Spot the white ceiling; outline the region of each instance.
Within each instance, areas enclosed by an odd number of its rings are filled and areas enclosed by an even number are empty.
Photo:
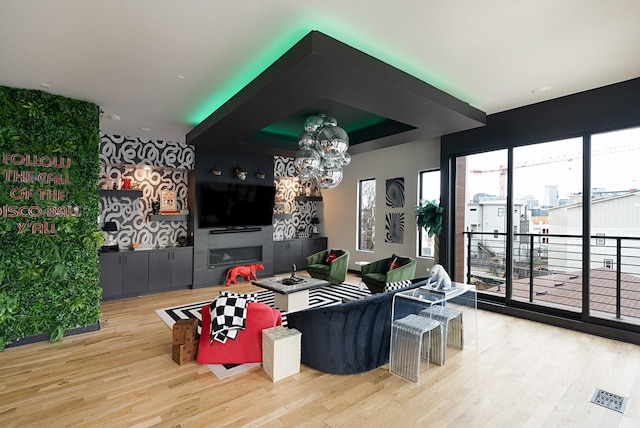
[[[238,83],[245,84],[279,55],[310,31],[316,29],[395,66],[489,114],[634,78],[640,76],[640,1],[636,0],[394,0],[325,0],[312,2],[297,0],[255,0],[233,1],[209,0],[2,0],[0,7],[0,85],[36,89],[47,83],[49,92],[96,103],[104,110],[100,129],[106,133],[183,142],[188,131],[195,125],[194,117],[214,97]],[[531,90],[549,86],[549,91],[535,95]]]

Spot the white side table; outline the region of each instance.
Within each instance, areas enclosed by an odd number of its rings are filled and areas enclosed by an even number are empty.
[[[275,382],[292,375],[299,373],[300,369],[301,347],[301,334],[299,330],[279,326],[262,330],[262,349],[263,369],[271,379]]]

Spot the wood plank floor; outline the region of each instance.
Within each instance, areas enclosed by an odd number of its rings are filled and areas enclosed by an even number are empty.
[[[65,338],[59,343],[37,343],[8,349],[0,354],[0,427],[238,427],[243,426],[294,427],[415,427],[637,427],[640,419],[640,347],[480,310],[475,318],[465,315],[465,349],[460,351],[448,349],[446,365],[429,367],[426,380],[417,385],[390,374],[387,366],[360,375],[331,375],[302,366],[299,374],[273,383],[260,368],[220,381],[205,367],[193,362],[180,367],[171,360],[171,331],[154,313],[155,309],[214,298],[223,287],[178,291],[102,304],[102,327],[100,331]],[[589,402],[596,387],[629,398],[624,415]],[[241,282],[234,290],[245,291],[256,288]],[[359,278],[349,277],[348,282],[357,282]]]

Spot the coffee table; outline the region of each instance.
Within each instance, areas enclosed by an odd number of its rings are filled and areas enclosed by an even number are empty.
[[[255,285],[273,291],[275,300],[275,306],[279,309],[288,312],[298,311],[309,307],[309,290],[331,284],[327,281],[299,275],[298,277],[303,279],[303,281],[293,285],[285,285],[281,282],[291,277],[287,276],[273,277],[256,280],[252,283]]]

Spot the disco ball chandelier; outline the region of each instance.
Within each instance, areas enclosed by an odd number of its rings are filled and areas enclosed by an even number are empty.
[[[305,121],[304,130],[299,137],[299,150],[295,153],[294,163],[297,175],[303,180],[315,181],[320,189],[330,189],[339,185],[343,177],[343,166],[347,166],[351,162],[351,157],[347,151],[349,144],[349,136],[341,127],[337,126],[337,119],[323,114],[309,116]]]

